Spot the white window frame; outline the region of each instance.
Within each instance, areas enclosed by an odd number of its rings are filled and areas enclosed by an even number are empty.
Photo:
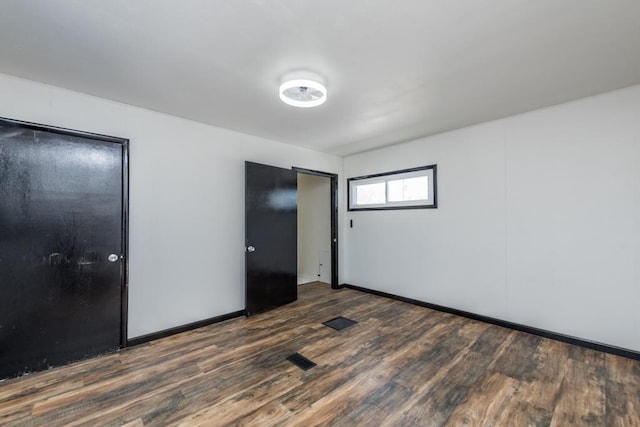
[[[348,211],[380,210],[403,209],[422,209],[437,208],[437,165],[433,165],[423,166],[414,168],[376,174],[351,178],[347,179],[348,189]],[[388,182],[400,179],[418,177],[421,176],[428,176],[428,199],[393,202],[387,200],[383,203],[377,204],[357,204],[357,199],[355,201],[356,187],[360,185],[366,185],[385,182],[385,198],[387,198],[386,190],[388,187]]]

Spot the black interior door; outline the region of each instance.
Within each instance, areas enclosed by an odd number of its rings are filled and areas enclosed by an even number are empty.
[[[0,124],[0,378],[42,369],[119,348],[122,338],[122,295],[124,283],[124,228],[123,201],[125,145],[31,125],[1,119]]]
[[[245,162],[245,210],[246,224],[245,235],[246,301],[246,314],[251,315],[281,306],[297,300],[297,173],[291,170],[249,162]]]

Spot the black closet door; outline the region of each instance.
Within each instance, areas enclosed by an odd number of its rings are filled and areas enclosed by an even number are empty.
[[[124,270],[123,220],[124,144],[117,143],[21,125],[0,119],[0,378],[43,369],[119,348],[122,336],[122,298]]]
[[[246,314],[251,315],[282,306],[297,299],[297,173],[291,170],[250,162],[245,162],[245,211],[246,227],[245,231],[246,247],[245,257],[246,279]]]

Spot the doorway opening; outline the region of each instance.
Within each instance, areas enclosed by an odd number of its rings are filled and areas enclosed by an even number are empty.
[[[330,284],[333,289],[338,289],[338,263],[337,190],[337,175],[329,173],[293,167],[293,171],[297,172],[298,192],[298,221],[297,240],[298,270],[297,279],[298,285],[317,281]]]

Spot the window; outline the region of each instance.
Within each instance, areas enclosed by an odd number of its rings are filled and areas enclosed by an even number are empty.
[[[437,198],[436,177],[437,165],[430,165],[421,167],[353,178],[348,178],[348,196],[349,200],[348,211],[363,210],[437,208]]]

